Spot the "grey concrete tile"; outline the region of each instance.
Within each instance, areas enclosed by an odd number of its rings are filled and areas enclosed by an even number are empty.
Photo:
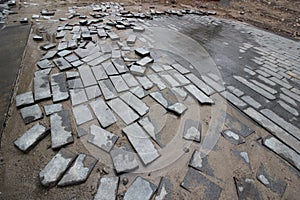
[[[92,61],[88,62],[88,65],[92,66],[96,66],[107,61],[111,58],[111,54],[105,54],[96,59]]]
[[[110,151],[113,147],[115,143],[118,139],[118,136],[110,132],[105,130],[98,126],[94,125],[93,124],[90,128],[90,135],[91,135],[88,141],[101,149],[107,152],[111,152]]]
[[[92,72],[91,68],[87,65],[84,65],[79,67],[78,66],[78,70],[84,86],[86,87],[94,85],[97,85],[97,82]]]
[[[49,68],[46,66],[53,67],[54,67],[52,63],[50,64],[52,65],[48,65],[48,63],[47,65],[48,61],[47,59],[51,59],[54,58],[54,57],[57,53],[59,51],[55,50],[51,50],[49,51],[45,54],[43,56],[41,59],[42,60],[47,60],[45,63],[46,65],[45,65],[41,63],[40,62],[41,66]]]
[[[174,79],[175,77],[175,79],[181,86],[190,84],[191,83],[190,80],[189,80],[183,75],[177,71],[175,70],[170,70],[169,72],[170,76],[171,74]]]
[[[133,75],[129,73],[124,73],[126,74],[122,74],[122,77],[125,81],[128,86],[128,87],[132,88],[130,87],[134,87],[139,86],[139,84],[135,77]]]
[[[40,180],[43,186],[48,187],[52,187],[56,185],[56,184],[61,178],[65,172],[72,163],[74,159],[75,159],[77,155],[70,151],[66,149],[61,149],[49,162],[41,171],[39,175]]]
[[[66,74],[66,79],[73,79],[81,77],[80,76],[78,72],[76,71],[67,71]]]
[[[71,54],[73,52],[69,50],[64,50],[59,52],[56,54],[60,57],[64,57]]]
[[[225,139],[234,144],[237,145],[245,143],[245,139],[241,136],[236,133],[235,132],[235,131],[228,129],[229,130],[225,130],[221,132],[222,135]]]
[[[72,64],[71,66],[64,58],[56,58],[58,59],[54,59],[53,61],[57,67],[58,67],[60,71],[67,70],[72,68]]]
[[[238,89],[233,86],[227,86],[226,88],[232,93],[236,96],[239,97],[245,94],[244,93],[244,92]]]
[[[94,86],[87,87],[86,86],[85,91],[87,95],[87,97],[89,100],[94,99],[102,95],[101,91],[98,85],[94,85]]]
[[[107,34],[109,38],[113,41],[120,40],[120,38],[115,32],[109,31],[108,30]]]
[[[107,36],[106,32],[103,28],[99,28],[98,30],[97,28],[97,33],[100,38],[108,37]]]
[[[119,182],[119,177],[105,177],[107,176],[100,178],[99,182],[97,192],[94,197],[94,200],[110,200],[117,199],[117,195]]]
[[[54,66],[51,61],[47,59],[44,59],[42,60],[38,62],[37,61],[37,66],[41,69],[45,69],[54,67]]]
[[[294,101],[296,100],[294,100],[290,97],[284,94],[280,93],[279,96],[279,98],[290,104],[295,107],[297,107],[297,103]]]
[[[202,172],[213,177],[214,177],[214,172],[210,165],[208,161],[208,155],[205,155],[200,152],[201,151],[195,150],[193,153],[188,165],[193,168]]]
[[[165,72],[163,72],[159,73],[159,74],[166,83],[171,87],[178,87],[182,85],[172,77],[169,73]]]
[[[117,92],[123,92],[129,90],[129,88],[126,83],[123,79],[122,76],[118,75],[114,76],[111,76],[109,77],[115,88]]]
[[[117,92],[112,83],[109,79],[104,79],[106,80],[102,80],[98,82],[99,85],[102,93],[105,99],[105,100],[109,100],[115,98],[117,96]]]
[[[49,128],[40,123],[38,123],[29,129],[22,135],[17,139],[14,141],[14,145],[20,150],[24,152],[28,152],[31,149],[42,139],[49,133]]]
[[[28,106],[21,109],[20,108],[21,115],[25,124],[27,124],[37,120],[43,118],[43,114],[38,104],[33,104],[35,105]]]
[[[279,85],[288,89],[291,89],[292,87],[290,84],[283,81],[275,77],[271,77],[270,80],[278,84]]]
[[[80,125],[89,121],[93,120],[93,117],[87,105],[81,105],[77,106],[72,108],[72,109],[75,120],[77,125]]]
[[[134,181],[129,187],[125,194],[124,199],[125,200],[129,200],[133,199],[138,200],[150,200],[153,196],[157,188],[157,186],[145,179],[139,176],[134,180]]]
[[[263,145],[265,146],[277,154],[288,162],[292,165],[297,169],[300,170],[300,155],[292,149],[287,146],[283,143],[274,137],[273,136],[269,136],[263,139]]]
[[[276,83],[275,83],[269,79],[264,77],[260,75],[258,75],[257,78],[266,83],[272,86],[276,86]]]
[[[139,98],[141,98],[139,99],[143,98],[149,94],[142,88],[143,87],[138,86],[136,87],[135,87],[131,89],[130,88],[130,92],[131,92]]]
[[[119,73],[116,69],[112,63],[113,62],[107,61],[109,62],[102,63],[102,65],[105,70],[107,75],[111,76],[112,75],[118,75]]]
[[[87,97],[85,93],[85,90],[83,89],[73,89],[69,90],[71,96],[71,100],[72,106],[78,105],[80,104],[88,101]]]
[[[166,177],[162,177],[157,191],[156,193],[155,200],[173,200],[174,198],[173,193],[173,189],[174,187],[171,181],[172,180],[170,180]]]
[[[100,81],[99,80],[107,79],[108,77],[103,66],[102,65],[99,65],[95,66],[91,67],[91,68],[96,79],[96,80]]]
[[[242,98],[241,96],[242,100],[254,108],[258,109],[262,107],[262,105],[254,99],[252,97],[248,96],[242,96]]]
[[[43,100],[46,99],[51,98],[50,84],[49,83],[48,75],[43,75],[45,76],[40,76],[34,77],[34,97],[35,101]]]
[[[86,58],[84,58],[80,60],[86,63],[90,62],[98,58],[104,54],[101,52],[96,52],[92,54],[85,57]]]
[[[126,43],[129,45],[134,45],[136,41],[137,38],[136,35],[131,34],[131,35],[128,36]]]
[[[221,94],[222,96],[236,106],[242,108],[246,107],[247,105],[246,103],[242,101],[242,100],[231,93],[227,91],[223,91]]]
[[[121,148],[115,147],[110,151],[110,154],[113,162],[113,164],[117,174],[123,173],[127,173],[133,171],[138,168],[139,168],[139,165],[134,155],[134,153],[129,150]]]
[[[130,68],[130,72],[135,75],[139,76],[143,76],[145,73],[147,68],[142,66],[136,65],[132,65]]]
[[[213,89],[201,80],[196,76],[193,74],[192,73],[185,75],[186,77],[187,78],[196,86],[201,90],[207,95],[209,96],[215,93],[214,89]]]
[[[53,68],[49,68],[42,70],[38,70],[34,72],[34,77],[43,76],[49,75],[52,69]]]
[[[137,48],[136,50],[135,48],[135,53],[139,55],[140,56],[145,57],[146,56],[150,56],[150,51],[143,48]]]
[[[280,88],[283,93],[295,100],[299,102],[300,102],[300,95],[296,94],[298,93],[292,92],[289,90],[285,88]]]
[[[29,92],[22,93],[17,95],[16,98],[16,107],[21,107],[30,105],[34,103],[33,95],[32,91],[27,91]]]
[[[134,123],[122,129],[123,133],[124,132],[128,139],[131,144],[136,151],[138,155],[142,161],[144,165],[148,165],[149,164],[158,158],[160,155],[159,153],[151,141],[151,140],[147,134],[143,129],[143,128],[136,123]]]
[[[58,104],[52,104],[44,105],[45,114],[47,115],[47,116],[52,114],[56,112],[58,112],[62,110],[63,110],[63,105],[60,103],[56,103]]]
[[[137,120],[139,117],[129,106],[120,99],[119,98],[115,98],[115,99],[108,101],[107,103],[112,110],[128,125]]]
[[[136,77],[136,78],[138,81],[142,86],[145,90],[147,90],[151,89],[154,85],[146,76],[142,76],[140,77]]]
[[[141,116],[145,115],[149,110],[149,107],[142,101],[130,92],[126,92],[119,97],[133,109]]]
[[[254,180],[253,179],[244,177],[240,179],[238,179],[234,177],[236,187],[238,195],[238,199],[254,199],[258,200],[260,199],[260,195]]]
[[[148,64],[153,62],[153,59],[147,56],[145,57],[135,63],[141,66],[144,66]]]
[[[162,80],[157,74],[150,74],[146,76],[160,89],[158,90],[162,90],[166,89],[167,86],[166,85]]]
[[[63,186],[67,186],[79,184],[84,183],[87,179],[94,167],[97,161],[95,158],[89,155],[83,154],[79,154],[73,164],[64,175],[60,181],[58,182],[58,186],[62,187]]]
[[[51,115],[50,117],[51,131],[51,135],[52,149],[56,149],[71,143],[74,141],[71,127],[69,111],[67,110],[62,110]]]
[[[168,107],[167,109],[170,111],[171,111],[178,115],[182,115],[187,109],[187,107],[183,104],[178,102],[169,106]]]
[[[106,104],[105,101],[99,98],[99,99],[96,100],[91,102],[90,105],[99,122],[103,128],[105,128],[115,123],[117,120],[113,113],[112,112]]]
[[[184,127],[183,138],[187,140],[191,140],[196,142],[200,142],[201,140],[201,138],[202,126],[200,122],[195,121],[191,119],[187,119],[185,122]]]
[[[120,74],[128,72],[129,70],[126,65],[122,58],[116,58],[118,59],[113,59],[112,62],[115,67]]]
[[[284,102],[285,101],[278,100],[277,102],[280,106],[293,115],[297,117],[298,115],[299,117],[299,111],[298,113],[297,109],[294,108]]]
[[[215,102],[205,94],[194,85],[192,84],[188,85],[183,87],[195,98],[202,104],[212,104]]]
[[[66,80],[64,74],[65,73],[55,73],[57,74],[52,74],[50,78],[51,80],[52,98],[54,103],[64,100],[68,99],[69,97],[69,95],[66,84]]]
[[[171,66],[182,74],[186,74],[190,73],[190,70],[189,70],[178,63],[174,64],[171,65]]]
[[[82,81],[80,78],[74,78],[76,79],[72,79],[67,81],[68,85],[68,88],[71,89],[80,89],[84,88]]]

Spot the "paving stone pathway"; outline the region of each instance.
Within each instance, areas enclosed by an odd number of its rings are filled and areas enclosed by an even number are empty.
[[[183,45],[186,41],[195,42],[178,32],[187,33],[193,22],[216,27],[228,22],[208,17],[201,17],[199,11],[185,10],[178,11],[172,10],[166,11],[170,16],[149,20],[162,14],[158,11],[151,14],[129,12],[119,3],[103,3],[69,10],[68,17],[57,27],[56,42],[41,45],[46,52],[37,63],[32,90],[16,95],[16,106],[20,111],[25,124],[32,125],[25,133],[15,140],[14,145],[23,152],[28,152],[50,132],[51,136],[52,148],[59,151],[40,172],[40,182],[44,187],[67,186],[84,183],[88,178],[98,161],[98,152],[110,156],[116,173],[101,177],[94,199],[114,199],[119,195],[118,190],[121,174],[132,172],[145,172],[153,166],[160,165],[160,161],[165,158],[169,165],[172,161],[166,155],[164,147],[168,148],[169,140],[165,141],[163,132],[165,116],[170,116],[184,123],[178,127],[180,133],[179,140],[185,144],[198,146],[190,158],[184,179],[173,182],[163,175],[158,185],[145,177],[138,176],[121,195],[123,199],[174,199],[173,188],[179,186],[188,192],[197,194],[201,198],[220,199],[222,187],[207,159],[207,151],[213,149],[220,135],[234,145],[243,144],[254,131],[236,118],[226,113],[221,96],[266,129],[272,134],[262,140],[261,144],[272,151],[300,171],[300,135],[299,114],[300,90],[299,47],[293,47],[287,53],[271,45],[259,46],[257,41],[253,43],[242,43],[239,49],[240,57],[250,51],[255,55],[248,63],[234,72],[235,67],[229,72],[216,60],[217,66],[210,64],[211,59],[204,53],[200,54],[187,52],[188,44]],[[258,180],[268,188],[282,196],[288,184],[283,180],[274,178],[262,164],[256,175]],[[236,191],[239,198],[261,198],[253,179],[245,177],[238,178],[233,177],[236,185]],[[206,135],[197,109],[202,106],[217,111],[214,117],[220,123],[208,130],[213,135]],[[90,138],[85,145],[87,149],[98,148],[97,153],[90,151],[91,155],[70,151],[69,146],[75,145],[74,141],[86,137]],[[234,154],[251,167],[248,152],[234,150]],[[34,121],[47,117],[50,119],[50,127]],[[81,10],[92,12],[93,18],[80,15]],[[174,160],[190,150],[186,146],[177,156],[173,156]],[[51,99],[53,104],[43,105],[44,113],[40,102]],[[264,36],[258,37],[259,31],[252,33],[262,41]],[[66,107],[65,102],[70,102],[71,108]],[[175,150],[167,154],[177,154]],[[242,29],[245,25],[236,25]],[[204,145],[211,145],[208,150]],[[178,37],[178,41],[173,40]]]

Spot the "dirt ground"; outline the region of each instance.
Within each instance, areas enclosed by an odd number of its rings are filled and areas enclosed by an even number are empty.
[[[48,189],[41,186],[38,176],[39,172],[56,153],[51,148],[50,135],[43,140],[29,154],[23,154],[14,147],[13,142],[19,135],[27,130],[13,101],[10,111],[7,125],[2,140],[0,167],[0,199],[91,199],[96,192],[98,179],[104,175],[103,170],[105,166],[110,175],[114,174],[113,169],[100,160],[92,172],[87,182],[81,185],[64,188],[57,188]],[[262,146],[259,139],[270,134],[229,105],[227,108],[230,113],[254,130],[255,134],[250,135],[246,143],[240,146],[233,145],[221,136],[215,149],[209,156],[209,163],[215,170],[216,178],[212,178],[223,190],[220,199],[237,199],[233,177],[254,177],[261,163],[277,178],[283,179],[289,186],[282,199],[296,199],[299,194],[298,188],[299,184],[299,173],[276,155]],[[282,0],[269,2],[263,1],[194,1],[190,2],[182,1],[177,2],[177,8],[191,8],[196,6],[200,9],[217,11],[219,17],[232,18],[252,24],[261,28],[270,30],[292,38],[299,39],[299,18],[299,3],[295,0],[287,4]],[[161,176],[167,176],[174,184],[174,196],[178,199],[197,199],[197,193],[191,193],[181,188],[179,184],[183,179],[187,170],[187,163],[193,152],[191,148],[183,159],[179,159],[171,165],[159,171],[143,175],[157,185]],[[36,69],[35,64],[42,55],[36,43],[29,39],[28,47],[23,60],[22,69],[14,95],[30,90],[32,83],[33,74]],[[94,1],[47,1],[51,3],[46,8],[60,10],[59,14],[63,15],[69,6],[76,5],[86,5]],[[35,7],[26,9],[19,7],[20,13],[7,19],[11,24],[18,23],[19,16],[31,18],[31,14],[37,14],[44,6],[40,4]],[[278,195],[257,182],[262,199],[280,199]],[[232,150],[247,151],[251,161],[251,168],[234,155]],[[77,152],[90,153],[84,144],[83,140],[77,139],[69,148],[73,151]],[[121,184],[118,192],[120,196],[130,185],[137,174],[120,176],[127,176],[129,183],[125,186]],[[137,9],[141,2],[132,2],[124,1],[125,4],[131,5],[133,9]],[[50,35],[54,33],[57,24],[47,24]],[[38,26],[33,24],[33,31],[29,37],[30,39],[38,28],[43,28],[43,24]],[[70,102],[64,102],[65,108],[71,108]],[[49,120],[45,117],[42,122],[49,126]],[[144,3],[142,7],[148,8],[152,4]],[[171,8],[160,4],[158,8]],[[46,101],[41,104],[50,103]]]

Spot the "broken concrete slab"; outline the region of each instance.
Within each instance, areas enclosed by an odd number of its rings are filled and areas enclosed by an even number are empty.
[[[74,159],[75,159],[77,155],[70,151],[66,149],[61,149],[49,162],[41,171],[39,175],[40,180],[43,186],[48,187],[52,187],[56,185],[56,184],[61,178],[65,172],[72,163]]]
[[[155,146],[154,146],[146,132],[143,129],[143,128],[136,123],[133,123],[122,130],[126,135],[129,141],[136,151],[138,155],[142,161],[144,165],[148,165],[149,164],[158,158],[160,155]]]
[[[201,133],[202,127],[201,122],[192,120],[193,119],[187,119],[185,122],[184,127],[183,138],[187,140],[191,140],[196,142],[200,142],[201,140]]]
[[[112,63],[113,62],[107,61],[109,62],[102,63],[102,65],[105,70],[106,74],[110,76],[111,75],[118,75],[119,73],[116,69]]]
[[[109,100],[115,98],[117,96],[117,92],[112,83],[109,79],[104,79],[106,80],[102,80],[98,82],[99,85],[105,100]]]
[[[238,195],[238,198],[241,199],[252,199],[259,200],[260,198],[260,196],[259,192],[257,188],[254,180],[250,178],[246,178],[244,177],[240,179],[238,179],[234,177],[235,182]]]
[[[143,128],[152,139],[159,144],[159,142],[156,136],[157,132],[156,128],[152,122],[151,121],[149,116],[148,116],[144,118],[138,121],[138,122]]]
[[[215,102],[205,94],[194,85],[192,84],[188,85],[183,87],[195,98],[202,104],[212,104]]]
[[[125,81],[129,88],[130,87],[134,87],[139,85],[138,81],[136,79],[133,75],[129,73],[124,73],[126,74],[122,74],[122,77]]]
[[[95,86],[86,87],[85,89],[87,96],[89,100],[94,99],[97,97],[101,96],[102,93],[101,92],[98,85],[93,85]]]
[[[67,89],[65,76],[64,73],[56,73],[51,75],[51,80],[52,98],[54,103],[64,100],[68,99],[69,98],[69,94]]]
[[[37,120],[43,118],[43,114],[38,104],[37,104],[30,106],[22,108],[21,110],[20,108],[21,115],[25,124],[27,124]]]
[[[25,132],[25,133],[16,140],[14,142],[15,146],[20,150],[24,152],[28,152],[31,149],[42,139],[49,133],[49,128],[40,123],[38,123],[36,124]]]
[[[138,168],[139,168],[139,165],[134,155],[134,153],[127,149],[115,147],[110,151],[110,153],[113,163],[114,167],[117,174],[125,173],[133,171]]]
[[[149,108],[146,104],[130,92],[126,92],[119,97],[133,109],[141,116],[145,115],[148,112]]]
[[[214,171],[209,164],[208,159],[208,155],[205,155],[200,152],[201,151],[195,150],[189,162],[189,166],[206,174],[210,176],[214,177]]]
[[[131,89],[130,88],[130,92],[131,92],[139,98],[140,98],[140,99],[145,97],[146,95],[147,97],[147,93],[142,87],[138,86],[136,87],[135,87]]]
[[[173,185],[170,180],[166,177],[162,177],[159,184],[158,191],[157,189],[156,195],[154,200],[172,200],[174,199],[173,192]]]
[[[277,193],[282,197],[286,189],[287,185],[287,183],[283,180],[279,178],[280,179],[276,179],[273,177],[271,177],[270,173],[266,171],[266,170],[263,164],[261,164],[256,174],[256,178],[264,185],[268,188],[270,188],[273,192]]]
[[[115,67],[120,74],[128,72],[129,70],[126,65],[123,59],[121,58],[116,58],[118,59],[113,59],[112,62]]]
[[[168,107],[167,109],[170,111],[171,111],[178,115],[182,115],[187,109],[187,107],[183,104],[178,102],[169,106]]]
[[[29,92],[22,93],[17,95],[16,98],[16,107],[21,107],[30,105],[34,103],[33,95],[32,91],[27,91]]]
[[[225,126],[229,128],[235,132],[237,134],[245,138],[246,136],[247,138],[250,134],[254,133],[254,130],[253,130],[245,124],[239,120],[228,113],[221,114],[225,116]]]
[[[263,145],[265,146],[277,154],[292,165],[297,169],[300,170],[300,155],[292,149],[274,137],[272,136],[267,136],[267,137],[263,139]]]
[[[118,75],[114,75],[116,76],[111,76],[109,77],[115,88],[117,92],[123,92],[129,90],[129,88],[123,79],[122,76]]]
[[[87,97],[85,93],[85,90],[83,89],[72,89],[70,90],[69,91],[71,96],[71,100],[72,106],[74,106],[88,101]]]
[[[100,178],[98,186],[97,192],[94,197],[94,200],[112,200],[117,199],[117,195],[119,182],[119,177],[105,177],[107,176]]]
[[[43,75],[45,76],[38,76],[34,77],[34,97],[35,101],[43,100],[46,99],[51,98],[51,94],[49,80],[48,75]]]
[[[163,72],[159,73],[159,74],[167,84],[171,87],[178,87],[182,85],[174,79],[169,73],[165,72]]]
[[[130,72],[135,75],[139,76],[143,76],[145,73],[146,69],[147,68],[142,66],[136,65],[132,65],[130,68]]]
[[[99,99],[96,100],[91,102],[90,105],[99,122],[103,128],[105,128],[115,123],[117,120],[113,113],[112,112],[106,104],[104,100],[99,98]]]
[[[78,66],[78,70],[84,86],[86,87],[94,85],[97,85],[97,82],[92,72],[91,68],[87,65],[84,65],[79,67]]]
[[[107,103],[112,110],[128,125],[137,120],[140,117],[125,103],[120,98],[116,98],[114,99],[107,102]]]
[[[51,115],[50,117],[51,131],[51,135],[52,149],[56,149],[73,142],[73,138],[70,120],[69,111],[67,110],[63,110],[61,111],[60,111]]]
[[[67,61],[63,58],[56,58],[58,59],[54,59],[53,61],[57,67],[58,67],[60,71],[67,70],[72,68],[72,65],[69,64],[68,61]]]
[[[218,185],[215,183],[211,181],[203,175],[194,169],[193,168],[189,168],[187,173],[184,179],[181,184],[181,188],[182,187],[189,191],[194,193],[200,199],[219,199],[222,188]]]
[[[45,69],[54,67],[54,66],[51,61],[46,58],[42,60],[38,62],[37,61],[37,66],[41,69]],[[48,55],[47,57],[49,57]]]
[[[72,108],[74,117],[77,125],[80,125],[89,121],[93,119],[93,117],[87,105],[80,105],[76,107],[74,107]]]
[[[49,75],[52,69],[50,68],[49,68],[42,70],[38,70],[34,72],[34,75],[35,77],[40,76],[44,76]]]
[[[153,62],[154,60],[151,58],[147,56],[145,57],[135,63],[141,66],[144,66],[148,64],[149,63]]]
[[[91,135],[88,141],[101,149],[107,152],[111,152],[110,151],[113,147],[115,143],[118,139],[118,136],[110,132],[105,130],[98,126],[94,125],[93,125],[91,126],[90,127],[90,135]]]
[[[89,155],[83,154],[79,154],[73,164],[68,170],[62,178],[58,183],[58,186],[62,187],[63,186],[67,186],[79,184],[84,183],[87,179],[97,162],[97,160],[93,157]]]
[[[229,129],[227,130],[225,130],[221,132],[222,135],[225,139],[234,144],[237,145],[245,143],[245,139],[241,136],[234,132],[233,130]]]
[[[63,105],[60,103],[56,104],[54,104],[44,105],[44,108],[46,116],[50,115],[56,112],[63,110]]]
[[[133,200],[131,199],[140,200],[150,200],[155,192],[157,188],[158,187],[154,184],[143,178],[139,176],[138,176],[130,186],[126,192],[124,198],[124,200]]]
[[[160,89],[158,90],[164,90],[167,86],[165,84],[157,74],[150,74],[146,76]]]

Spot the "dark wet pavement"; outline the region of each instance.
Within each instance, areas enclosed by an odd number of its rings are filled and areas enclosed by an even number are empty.
[[[19,25],[15,26],[11,26],[5,27],[0,30],[0,47],[1,45],[0,52],[0,86],[1,90],[0,99],[1,103],[0,108],[0,132],[1,134],[4,125],[6,113],[7,112],[10,101],[11,92],[14,87],[14,85],[21,63],[23,54],[27,41],[30,31],[30,25]]]

